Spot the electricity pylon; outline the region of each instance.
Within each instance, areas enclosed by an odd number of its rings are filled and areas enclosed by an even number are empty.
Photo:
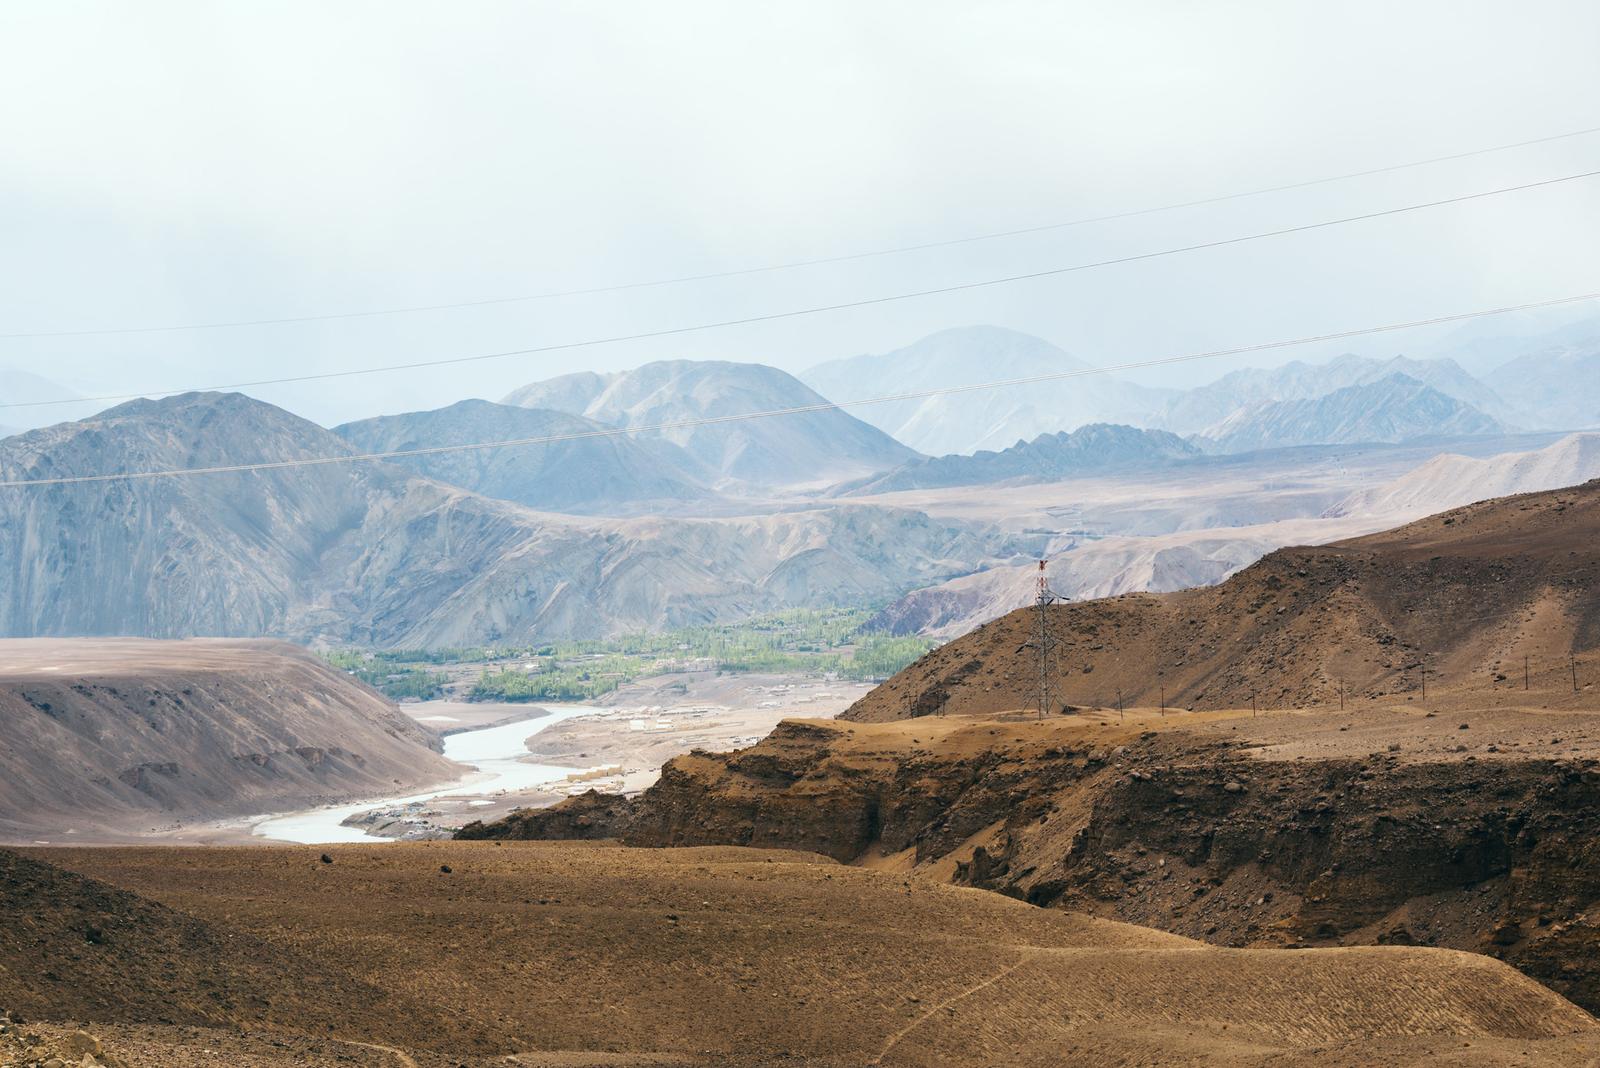
[[[1046,572],[1047,560],[1040,560],[1038,566],[1036,602],[1037,631],[1032,644],[1036,648],[1038,668],[1038,711],[1041,718],[1048,716],[1052,708],[1050,682],[1050,670],[1054,647],[1047,620],[1047,606],[1056,599],[1049,587]]]

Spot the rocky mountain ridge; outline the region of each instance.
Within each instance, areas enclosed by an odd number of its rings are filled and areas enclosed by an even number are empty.
[[[1013,480],[1050,481],[1078,475],[1116,473],[1144,467],[1168,464],[1201,456],[1200,449],[1171,433],[1118,425],[1097,423],[1053,434],[1042,434],[1030,441],[1021,441],[1001,451],[980,450],[970,456],[959,454],[917,460],[886,473],[850,483],[836,491],[860,496],[901,490],[996,483]]]
[[[270,636],[348,644],[432,647],[577,636],[723,620],[789,607],[869,603],[959,573],[975,560],[1010,551],[1006,537],[965,522],[934,520],[916,510],[868,505],[813,507],[721,518],[592,518],[556,516],[433,481],[386,463],[320,463],[263,470],[30,488],[0,496],[0,565],[12,578],[0,592],[0,635]],[[0,442],[0,474],[13,479],[327,458],[354,452],[348,441],[280,409],[234,394],[189,394],[119,406],[91,420],[35,431]]]
[[[1501,423],[1473,407],[1405,374],[1395,373],[1375,381],[1354,385],[1310,398],[1260,402],[1239,408],[1226,418],[1198,434],[1194,440],[1220,452],[1242,452],[1313,444],[1378,442],[1395,443],[1423,438],[1498,434],[1507,431]]]

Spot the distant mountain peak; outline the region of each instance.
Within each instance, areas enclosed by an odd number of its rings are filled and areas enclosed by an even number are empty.
[[[1496,420],[1468,404],[1445,394],[1398,370],[1379,379],[1338,389],[1320,396],[1282,401],[1260,401],[1239,409],[1201,434],[1199,438],[1218,451],[1237,452],[1311,444],[1374,442],[1393,443],[1426,438],[1504,433],[1505,428]]]
[[[861,407],[861,417],[919,451],[931,455],[968,454],[984,449],[1002,449],[1018,441],[1098,422],[1147,424],[1164,409],[1171,391],[1149,389],[1103,374],[1089,374],[1022,385],[933,395]],[[803,373],[801,379],[830,400],[842,401],[1089,370],[1091,365],[1044,339],[998,326],[969,326],[942,330],[895,351],[824,362]]]
[[[553,407],[613,426],[637,427],[826,405],[824,398],[785,371],[762,364],[682,359],[653,362],[629,371],[605,375],[582,373],[527,385],[506,396],[507,403]],[[893,468],[915,457],[915,452],[845,411],[823,407],[819,410],[747,420],[738,419],[648,432],[648,436],[674,443],[717,476],[760,485],[822,484]]]
[[[1158,424],[1177,433],[1209,433],[1212,428],[1244,409],[1266,403],[1312,399],[1352,386],[1370,384],[1399,373],[1494,417],[1502,419],[1508,408],[1496,392],[1467,373],[1451,359],[1418,360],[1403,356],[1377,357],[1346,353],[1320,364],[1294,360],[1271,368],[1243,368],[1227,373],[1209,384],[1186,391],[1172,400]]]

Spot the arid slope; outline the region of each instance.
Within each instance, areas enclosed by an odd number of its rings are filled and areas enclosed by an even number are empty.
[[[0,641],[0,717],[5,733],[0,749],[0,840],[91,840],[109,830],[142,831],[178,819],[223,817],[305,806],[311,800],[394,793],[399,787],[451,779],[462,769],[440,756],[441,743],[383,697],[297,647],[280,642],[240,640],[18,639]]]
[[[1483,704],[1451,695],[1431,695],[1429,704],[1365,701],[1347,708],[1251,716],[1250,710],[1162,715],[1154,709],[1054,717],[948,717],[873,724],[789,720],[757,746],[727,754],[696,753],[669,762],[657,784],[633,801],[593,794],[461,831],[467,837],[618,839],[635,846],[725,844],[814,849],[842,861],[990,888],[1041,905],[1091,912],[1232,946],[1424,944],[1481,952],[1507,960],[1585,1006],[1600,1006],[1600,880],[1591,845],[1600,838],[1600,726],[1591,688],[1582,694],[1531,693],[1545,708]]]
[[[834,864],[811,854],[726,849],[636,850],[586,845],[443,843],[329,849],[329,864],[299,849],[48,851],[48,858],[293,954],[340,968],[396,998],[435,1005],[460,1027],[377,1009],[364,1015],[362,1041],[390,1048],[394,1064],[521,1065],[1052,1065],[1061,1064],[1265,1065],[1563,1064],[1600,1055],[1600,1026],[1584,1012],[1495,961],[1446,951],[1399,947],[1303,952],[1221,949],[1131,926],[1023,904],[995,894]],[[253,1065],[334,1063],[331,1057],[287,1056]],[[142,1031],[106,1028],[108,1046],[142,1037]],[[208,1031],[202,1041],[226,1048],[240,1039]]]
[[[460,1032],[437,1012],[360,980],[349,972],[228,925],[213,923],[172,909],[128,891],[6,849],[0,852],[0,979],[0,1009],[23,1016],[116,1023],[275,1028],[365,1036],[383,1028],[372,1021],[384,1014],[416,1014],[418,1021],[460,1037]],[[169,868],[182,871],[181,850],[169,856]]]
[[[1568,656],[1600,647],[1600,480],[1576,487],[1472,504],[1386,532],[1317,547],[1280,549],[1216,587],[1052,605],[1046,612],[1055,655],[1049,666],[1054,705],[1169,705],[1195,708],[1291,707],[1336,701],[1340,693],[1374,696],[1422,690],[1425,675],[1433,687],[1491,687],[1521,680],[1525,656],[1532,671],[1551,677],[1568,672]],[[1022,608],[926,655],[844,713],[847,720],[876,721],[940,714],[990,714],[1037,706],[1036,610]]]

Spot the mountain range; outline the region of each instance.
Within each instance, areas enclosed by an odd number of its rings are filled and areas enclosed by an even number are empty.
[[[1321,514],[1265,514],[1229,517],[1195,509],[1183,514],[1175,527],[1134,532],[1124,522],[1121,533],[1059,544],[1051,552],[1051,589],[1069,601],[1137,592],[1167,592],[1216,584],[1285,544],[1315,544],[1363,534],[1432,513],[1494,497],[1556,489],[1600,478],[1600,434],[1572,434],[1541,449],[1478,458],[1440,453],[1395,478],[1338,499]],[[1031,562],[991,566],[909,593],[879,610],[869,626],[891,633],[955,637],[1034,600],[1036,571]],[[1193,477],[1200,483],[1227,475],[1195,466]],[[1221,457],[1205,463],[1225,463]]]
[[[1402,373],[1392,373],[1382,378],[1304,399],[1261,401],[1245,406],[1195,437],[1212,449],[1223,452],[1240,452],[1311,444],[1396,443],[1425,438],[1500,434],[1506,427],[1476,408]]]
[[[863,505],[808,508],[718,519],[560,517],[422,477],[393,464],[314,463],[266,470],[37,487],[0,496],[0,635],[274,636],[352,644],[440,647],[489,641],[578,636],[729,620],[787,607],[869,603],[962,572],[1004,540],[973,524],[933,520],[919,511]],[[7,480],[316,459],[354,454],[346,439],[278,408],[237,394],[193,394],[122,404],[91,420],[54,426],[0,441],[0,476]]]
[[[1450,359],[1420,360],[1399,356],[1383,359],[1346,354],[1319,365],[1296,360],[1275,368],[1247,368],[1228,373],[1212,383],[1185,391],[1171,400],[1160,420],[1165,428],[1181,434],[1203,433],[1245,408],[1272,402],[1310,400],[1353,386],[1374,384],[1397,374],[1422,383],[1440,393],[1491,414],[1505,415],[1509,406],[1497,394]]]
[[[1199,451],[1237,453],[1316,443],[1402,442],[1505,434],[1495,397],[1549,395],[1548,367],[1570,376],[1562,410],[1583,416],[1595,354],[1577,330],[1545,357],[1527,352],[1484,385],[1450,361],[1341,359],[1224,377],[1229,386],[1177,394],[1088,375],[1008,391],[969,391],[861,410],[913,438],[936,425],[962,448],[929,458],[830,403],[795,377],[763,365],[670,360],[615,374],[579,373],[519,387],[501,404],[480,400],[346,424],[331,432],[281,409],[234,394],[195,394],[123,404],[93,417],[0,438],[0,477],[14,479],[282,462],[280,469],[42,487],[0,495],[0,635],[275,636],[346,644],[432,646],[606,633],[736,619],[785,607],[885,603],[929,587],[921,608],[901,605],[902,616],[957,621],[1015,596],[1009,569],[1073,532],[1101,541],[1078,549],[1080,593],[1218,580],[1288,535],[1272,522],[1444,507],[1481,491],[1539,488],[1587,472],[1593,442],[1579,438],[1562,460],[1444,458],[1404,481],[1337,504],[1347,484],[1303,484],[1270,515],[1236,520],[1261,529],[1226,531],[1181,493],[1163,508],[1187,540],[1156,545],[1137,524],[1087,525],[1071,504],[1011,497],[999,512],[971,488],[1199,464]],[[812,380],[862,373],[862,394],[1083,367],[1055,346],[1011,331],[973,327],[939,334],[893,354],[822,366]],[[1253,399],[1186,440],[1166,429],[1096,423],[1011,439],[1000,449],[970,449],[1013,425],[1095,405],[1140,409],[1146,422],[1196,420],[1216,411],[1230,393]],[[1277,459],[1206,459],[1219,479],[1233,463],[1252,486]],[[948,490],[915,508],[862,499],[899,490]],[[300,463],[394,451],[416,453],[384,463]],[[528,444],[485,450],[458,446],[527,438]]]
[[[1423,349],[1427,356],[1343,354],[1325,362],[1293,361],[1278,367],[1237,369],[1207,384],[1185,389],[1147,387],[1093,369],[1091,364],[1038,337],[989,325],[944,330],[895,351],[823,362],[800,374],[802,380],[830,399],[843,402],[912,393],[906,399],[859,406],[859,416],[931,457],[1003,449],[1015,443],[1101,421],[1215,439],[1259,418],[1268,404],[1314,401],[1353,387],[1377,386],[1399,374],[1470,410],[1412,397],[1390,397],[1414,406],[1386,428],[1381,419],[1332,429],[1343,434],[1370,433],[1373,441],[1500,432],[1507,428],[1559,430],[1600,426],[1600,317],[1549,330],[1528,325],[1504,334],[1461,334]],[[1269,433],[1262,427],[1253,440],[1241,434],[1237,448],[1279,447],[1308,441],[1307,433]],[[961,387],[1017,379],[1028,380],[1013,386],[968,391]],[[1347,436],[1321,439],[1326,442],[1359,440]],[[958,392],[914,396],[943,388]]]

